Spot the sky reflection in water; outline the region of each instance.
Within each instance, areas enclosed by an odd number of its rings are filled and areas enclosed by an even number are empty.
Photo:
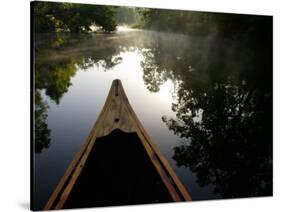
[[[86,39],[78,37],[68,44],[70,38],[51,38],[43,36],[37,40],[38,45],[42,40],[49,42],[52,48],[37,48],[35,83],[36,90],[37,132],[38,152],[35,156],[35,194],[37,207],[42,207],[60,179],[69,163],[84,141],[103,106],[112,81],[117,78],[121,80],[128,98],[138,117],[159,148],[167,158],[186,187],[194,200],[211,199],[225,197],[237,197],[270,195],[272,183],[271,175],[272,169],[271,117],[272,109],[271,74],[260,68],[263,63],[270,69],[267,57],[261,62],[251,47],[237,41],[215,40],[211,37],[194,38],[178,34],[143,31],[124,31],[113,35],[95,35]],[[258,131],[264,132],[261,136]],[[264,49],[265,55],[268,50]]]

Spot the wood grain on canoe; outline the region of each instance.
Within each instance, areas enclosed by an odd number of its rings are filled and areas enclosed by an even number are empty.
[[[120,80],[114,80],[111,87],[104,106],[95,124],[86,140],[70,164],[53,193],[51,195],[44,209],[48,210],[53,209],[59,209],[63,208],[66,201],[81,172],[94,145],[96,138],[108,135],[115,129],[119,129],[125,132],[136,132],[140,139],[152,163],[168,190],[174,202],[175,201],[191,201],[191,197],[175,173],[166,159],[154,143],[148,133],[147,133],[130,105]]]

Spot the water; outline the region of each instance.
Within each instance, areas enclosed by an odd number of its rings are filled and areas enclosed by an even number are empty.
[[[36,136],[35,173],[35,208],[41,209],[54,189],[75,154],[85,140],[102,108],[112,82],[116,78],[120,79],[130,102],[138,117],[153,140],[166,157],[194,200],[272,195],[272,67],[270,53],[270,43],[258,47],[259,51],[248,41],[229,40],[211,36],[191,37],[186,35],[140,30],[127,30],[123,29],[113,34],[72,35],[68,34],[42,34],[36,36],[35,61],[35,84]]]

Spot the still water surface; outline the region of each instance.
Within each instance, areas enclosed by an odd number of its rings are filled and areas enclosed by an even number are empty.
[[[261,46],[261,55],[257,54],[250,44],[235,40],[219,39],[211,36],[191,37],[186,35],[140,30],[122,30],[113,34],[69,35],[65,34],[57,35],[44,34],[36,35],[35,56],[35,151],[35,208],[42,208],[72,159],[89,133],[102,108],[112,82],[116,78],[120,79],[130,102],[134,110],[147,131],[168,160],[194,200],[272,195],[272,111],[271,68],[270,58],[262,56],[271,50]]]

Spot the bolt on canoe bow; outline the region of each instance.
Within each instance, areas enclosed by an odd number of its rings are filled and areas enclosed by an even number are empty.
[[[45,206],[45,210],[68,208],[76,208],[106,206],[128,205],[152,203],[170,202],[191,201],[191,197],[173,170],[168,162],[156,146],[138,119],[129,102],[123,88],[120,80],[114,80],[111,87],[104,106],[94,126],[85,142],[70,164]]]

